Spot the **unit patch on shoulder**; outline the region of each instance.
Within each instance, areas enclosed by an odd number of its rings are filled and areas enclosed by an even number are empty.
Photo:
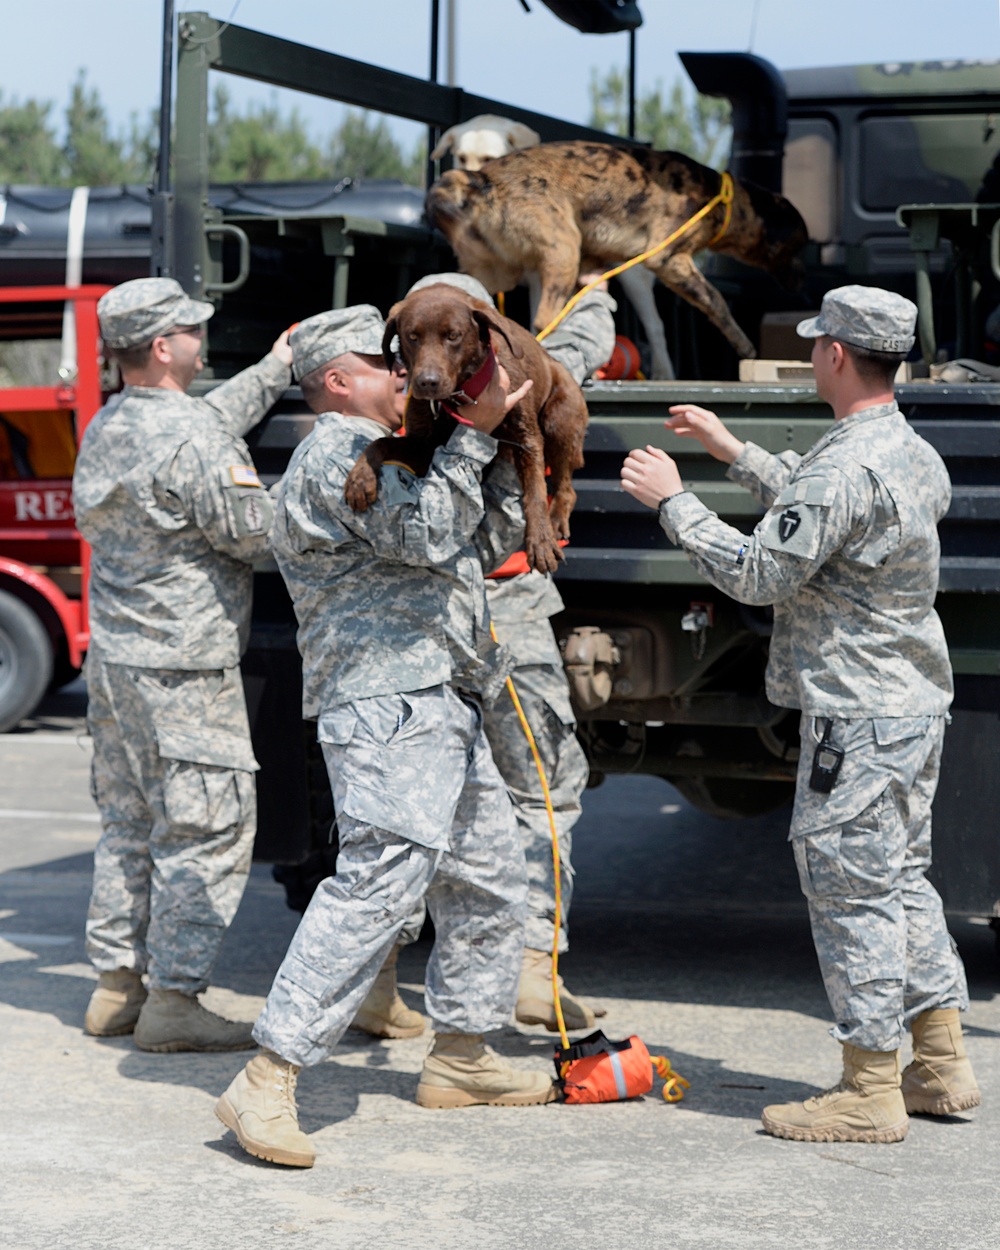
[[[267,522],[265,506],[260,497],[254,494],[241,496],[240,503],[243,524],[247,532],[251,534],[261,533],[265,530]]]
[[[237,539],[256,536],[268,532],[273,519],[273,505],[270,497],[260,481],[255,468],[251,465],[220,466],[221,492],[225,506],[230,534]]]
[[[242,487],[260,487],[261,483],[255,467],[251,465],[235,465],[229,467],[229,473],[234,485]]]
[[[785,545],[792,537],[801,524],[801,514],[793,509],[789,508],[780,515],[778,523],[778,532],[780,541]]]

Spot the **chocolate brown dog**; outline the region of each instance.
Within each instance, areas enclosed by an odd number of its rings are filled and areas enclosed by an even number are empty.
[[[546,327],[574,291],[580,271],[606,270],[660,244],[721,190],[721,174],[677,152],[636,149],[628,152],[608,144],[577,142],[543,144],[487,162],[478,172],[450,170],[428,190],[427,218],[447,236],[462,270],[476,277],[493,293],[510,289],[533,274],[540,278],[540,299],[534,319],[536,331]],[[764,269],[793,289],[802,278],[796,255],[809,237],[804,221],[789,200],[752,184],[735,182],[729,222],[721,202],[675,243],[644,263],[670,289],[703,312],[724,335],[742,358],[755,356],[754,347],[733,318],[724,299],[695,266],[692,254],[707,248]]]
[[[436,449],[448,439],[456,423],[446,408],[467,402],[463,388],[487,377],[492,353],[505,368],[514,390],[529,376],[534,386],[509,412],[495,432],[503,454],[512,457],[522,485],[526,526],[525,549],[530,567],[552,573],[562,557],[557,539],[569,537],[569,518],[576,499],[571,472],[581,466],[587,411],[581,390],[563,367],[553,360],[525,329],[501,316],[493,307],[448,284],[433,284],[407,296],[390,310],[382,346],[388,363],[393,362],[392,341],[398,334],[401,353],[408,371],[410,391],[403,436],[377,439],[368,446],[348,476],[344,498],[355,511],[364,511],[377,496],[377,471],[386,460],[401,460],[423,475]],[[545,469],[551,471],[552,503],[548,508]]]

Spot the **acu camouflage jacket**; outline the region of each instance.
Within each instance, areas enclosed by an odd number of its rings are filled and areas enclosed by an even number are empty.
[[[447,682],[495,698],[510,668],[506,651],[492,642],[484,587],[485,573],[501,564],[524,540],[520,485],[512,465],[494,461],[497,440],[474,429],[458,426],[436,453],[423,479],[398,466],[385,465],[380,472],[378,498],[366,512],[355,513],[343,499],[345,479],[367,443],[386,434],[384,426],[365,418],[325,412],[293,454],[284,478],[274,489],[276,509],[272,545],[299,621],[298,641],[303,660],[303,711],[310,719],[353,699],[417,690]]]
[[[769,510],[749,537],[724,523],[691,493],[675,495],[661,507],[660,521],[668,537],[687,551],[697,571],[741,603],[775,606],[766,687],[773,704],[820,716],[851,718],[939,715],[947,710],[954,692],[947,646],[934,603],[938,582],[940,550],[936,526],[950,505],[951,485],[941,457],[911,429],[894,403],[865,409],[835,423],[804,457],[789,451],[776,456],[749,442],[727,475],[750,491]]]
[[[90,639],[106,660],[131,666],[187,670],[218,670],[236,665],[248,639],[252,589],[252,561],[266,553],[272,510],[241,436],[257,423],[290,383],[289,368],[271,354],[198,400],[170,389],[126,387],[117,402],[106,405],[88,425],[74,474],[73,495],[78,528],[93,549],[90,588]]]

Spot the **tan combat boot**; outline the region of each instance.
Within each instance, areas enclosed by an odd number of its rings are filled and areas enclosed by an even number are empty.
[[[981,1096],[971,1064],[966,1053],[958,1009],[938,1009],[920,1013],[912,1022],[914,1060],[904,1069],[902,1076],[902,1090],[907,1112],[937,1115],[947,1115],[973,1108],[980,1104]]]
[[[351,1026],[376,1037],[393,1038],[410,1038],[418,1036],[424,1031],[424,1020],[420,1013],[407,1007],[399,995],[397,987],[396,969],[400,948],[397,944],[389,953],[372,987],[358,1011]]]
[[[553,1001],[552,978],[552,953],[525,947],[515,1013],[516,1021],[526,1024],[543,1024],[550,1032],[558,1032],[558,1026]],[[603,1009],[592,1010],[567,990],[559,976],[559,996],[566,1029],[570,1031],[594,1028],[596,1016],[606,1014]]]
[[[791,1140],[820,1142],[847,1141],[886,1143],[901,1141],[907,1134],[908,1118],[900,1087],[899,1052],[871,1052],[844,1043],[844,1077],[838,1085],[802,1103],[789,1103],[765,1107],[762,1116],[763,1127],[770,1134]]]
[[[237,1076],[216,1103],[215,1113],[225,1126],[234,1132],[242,1148],[257,1158],[292,1167],[312,1168],[316,1154],[309,1137],[299,1129],[295,1091],[299,1068],[268,1049],[262,1049]]]
[[[544,1073],[514,1069],[509,1062],[484,1044],[482,1034],[458,1034],[438,1033],[424,1064],[416,1094],[416,1102],[423,1107],[440,1109],[464,1107],[482,1104],[502,1106],[526,1106],[546,1103],[554,1099],[557,1092],[552,1080]]]
[[[151,989],[135,1026],[134,1043],[141,1050],[160,1053],[187,1051],[221,1052],[250,1049],[257,1045],[252,1036],[253,1023],[230,1021],[206,1009],[195,996],[172,990]]]
[[[130,969],[121,968],[113,971],[103,971],[99,973],[99,983],[91,998],[85,1015],[84,1030],[90,1035],[102,1037],[125,1035],[132,1032],[147,996],[147,992],[139,974]]]

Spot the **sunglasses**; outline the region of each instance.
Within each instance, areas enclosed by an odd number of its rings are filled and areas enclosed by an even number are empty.
[[[200,339],[204,337],[204,327],[200,326],[194,326],[190,327],[178,327],[162,334],[156,337],[165,338],[183,335],[195,337]]]

